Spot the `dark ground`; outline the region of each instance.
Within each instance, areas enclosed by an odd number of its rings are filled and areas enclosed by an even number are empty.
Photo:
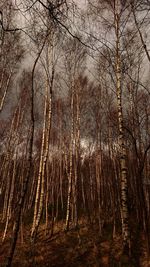
[[[98,230],[96,225],[89,225],[81,224],[78,230],[72,229],[66,233],[59,229],[61,225],[57,225],[53,237],[50,237],[51,234],[45,235],[45,231],[41,227],[37,238],[34,244],[31,245],[30,238],[30,227],[25,227],[23,232],[24,234],[23,242],[21,242],[20,234],[19,237],[18,242],[13,262],[12,267],[128,267],[150,267],[150,259],[147,258],[145,246],[145,242],[141,234],[140,239],[135,242],[133,253],[132,257],[130,259],[122,253],[121,235],[117,234],[113,239],[111,235],[112,230],[110,226],[105,227],[101,238],[99,235]],[[0,244],[0,267],[5,266],[5,262],[10,244],[11,238],[8,233],[7,237],[3,244]]]

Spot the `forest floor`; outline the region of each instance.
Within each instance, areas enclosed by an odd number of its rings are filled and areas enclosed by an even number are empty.
[[[128,267],[150,267],[150,259],[146,255],[145,242],[141,235],[140,240],[135,240],[135,250],[133,251],[133,255],[130,260],[124,255],[122,253],[121,235],[117,234],[113,239],[111,235],[112,230],[109,225],[104,228],[102,237],[99,236],[97,225],[89,225],[82,222],[77,230],[72,228],[68,233],[61,230],[62,225],[56,225],[54,233],[51,238],[49,233],[46,235],[42,225],[40,228],[38,236],[33,246],[30,241],[30,230],[29,226],[24,227],[23,232],[23,239],[21,242],[21,233],[19,236],[13,262],[12,267]],[[8,232],[6,240],[0,244],[0,267],[5,266],[5,261],[7,257],[11,240],[10,232]],[[2,235],[2,230],[0,234]]]

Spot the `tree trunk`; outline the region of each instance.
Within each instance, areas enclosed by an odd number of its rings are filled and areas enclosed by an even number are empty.
[[[121,214],[122,226],[123,244],[124,250],[128,255],[129,253],[130,245],[129,224],[128,202],[128,195],[127,174],[127,161],[126,148],[123,123],[122,99],[121,84],[121,66],[120,45],[120,34],[119,30],[120,18],[119,10],[120,2],[119,0],[115,0],[115,8],[114,12],[115,18],[115,24],[116,44],[116,91],[117,95],[118,115],[119,136],[120,156],[120,166],[121,170],[120,174],[121,194]]]

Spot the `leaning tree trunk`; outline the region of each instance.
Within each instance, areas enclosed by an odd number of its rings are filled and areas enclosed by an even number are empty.
[[[32,75],[31,98],[31,103],[30,112],[31,116],[30,137],[29,144],[28,163],[26,176],[23,182],[23,186],[17,209],[16,216],[15,215],[14,229],[12,238],[12,242],[10,246],[10,249],[6,265],[6,267],[11,267],[14,254],[18,237],[18,235],[20,227],[20,223],[21,215],[25,200],[26,194],[28,188],[28,184],[30,177],[31,173],[32,161],[33,145],[34,137],[34,75],[36,66],[42,52],[45,44],[46,38],[45,39],[41,48],[34,63],[32,71]]]
[[[52,100],[52,92],[54,77],[54,68],[53,66],[51,80],[50,82],[47,77],[47,80],[45,96],[45,100],[44,117],[43,133],[42,140],[41,154],[40,161],[39,173],[38,178],[38,182],[36,194],[36,199],[34,213],[34,217],[31,235],[31,238],[34,238],[36,236],[41,217],[43,208],[44,199],[44,195],[45,175],[45,171],[49,150],[49,141],[50,137],[51,121],[51,114],[52,110],[51,106]]]
[[[31,237],[32,239],[35,235],[36,228],[36,224],[38,213],[40,199],[40,195],[42,190],[41,185],[42,178],[43,172],[43,165],[44,159],[45,147],[46,129],[46,124],[47,106],[48,96],[47,91],[48,93],[47,87],[46,85],[45,103],[44,112],[44,120],[43,129],[42,140],[41,151],[40,160],[38,176],[37,183],[36,194],[34,210],[33,225],[32,223]]]
[[[35,235],[37,232],[40,221],[42,213],[44,200],[44,194],[45,176],[45,170],[48,156],[49,150],[49,141],[50,137],[51,121],[51,110],[52,112],[51,106],[52,98],[52,94],[51,91],[49,95],[48,93],[47,104],[46,103],[47,108],[47,122],[45,126],[46,126],[45,131],[45,147],[42,160],[42,165],[41,182],[41,190],[39,202],[39,207],[35,224]],[[52,82],[53,84],[53,74],[52,76]],[[52,88],[52,84],[50,85]]]

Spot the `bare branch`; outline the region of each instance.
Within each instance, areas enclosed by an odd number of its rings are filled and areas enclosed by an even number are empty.
[[[141,41],[146,54],[149,61],[150,63],[150,55],[147,48],[145,41],[144,41],[142,33],[138,24],[137,18],[136,17],[134,5],[132,0],[131,2],[131,5],[132,11],[134,18],[135,24],[137,28]]]

